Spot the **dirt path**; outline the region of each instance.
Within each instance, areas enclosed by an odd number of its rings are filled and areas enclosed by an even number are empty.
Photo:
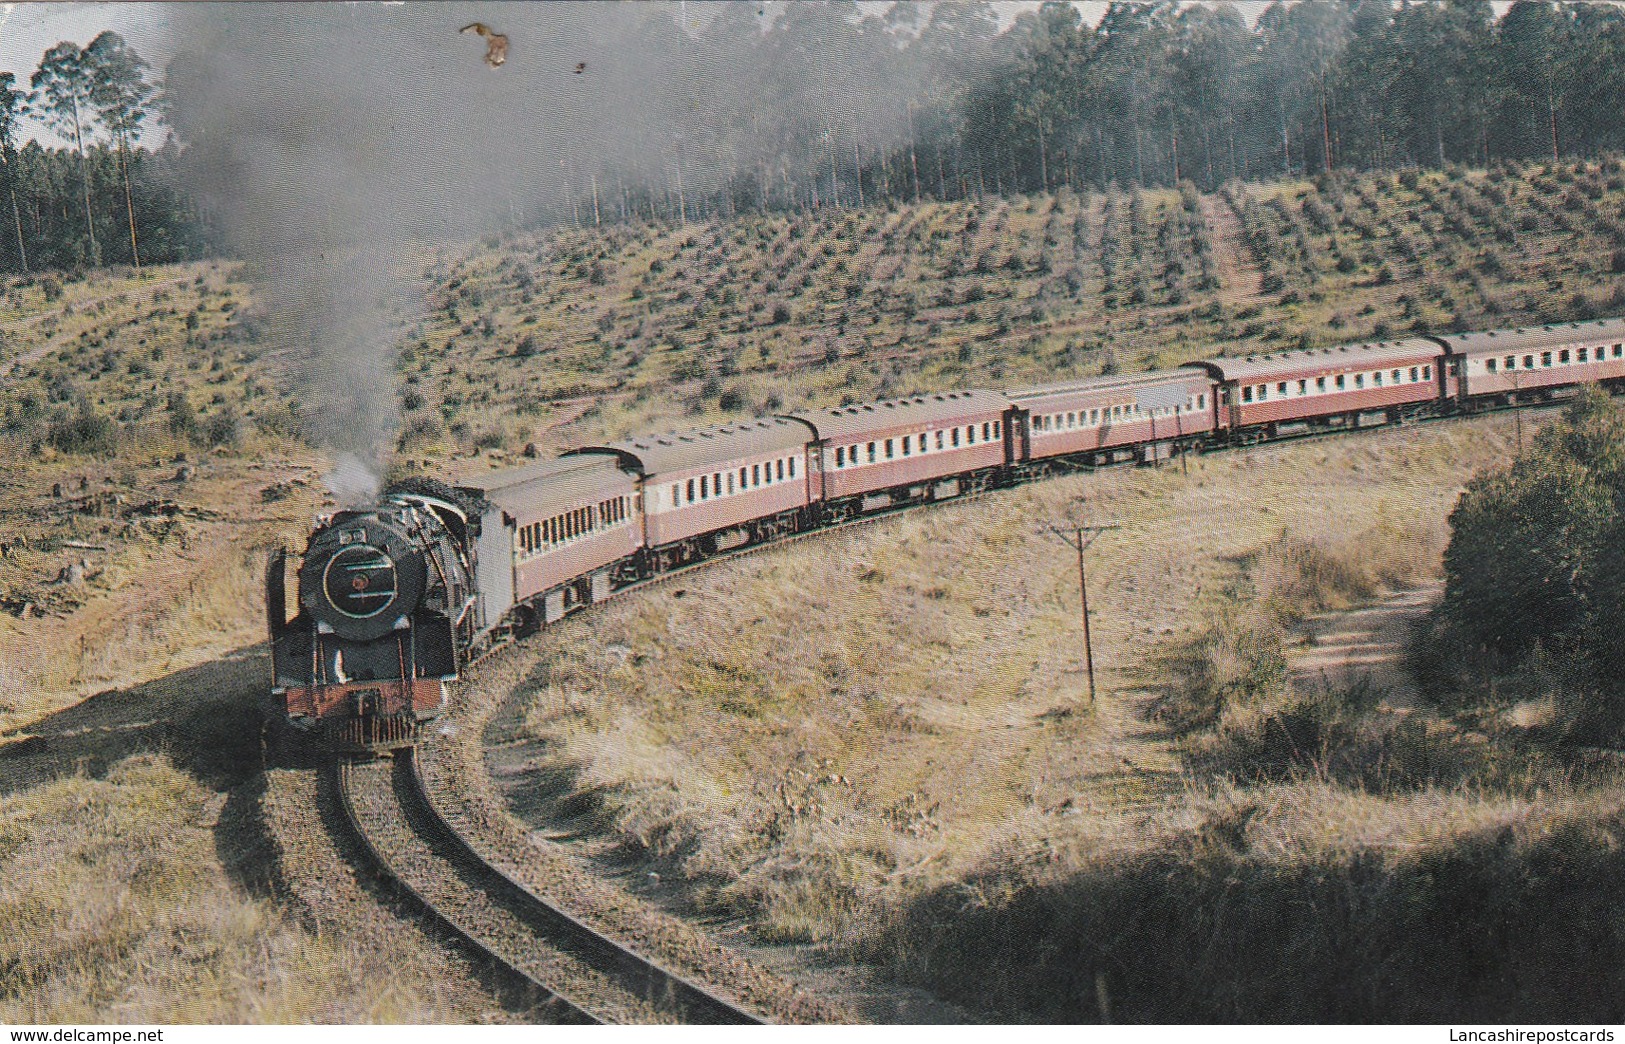
[[[1436,603],[1443,587],[1436,581],[1413,589],[1392,592],[1375,603],[1358,609],[1313,617],[1306,625],[1308,640],[1292,653],[1292,681],[1295,689],[1305,693],[1323,685],[1345,687],[1366,680],[1384,694],[1385,703],[1397,708],[1414,707],[1418,695],[1413,678],[1404,666],[1405,648],[1412,629]]]
[[[1255,301],[1263,296],[1262,274],[1243,235],[1239,219],[1227,201],[1216,195],[1202,195],[1200,201],[1203,219],[1212,233],[1221,270],[1220,300],[1227,304]]]

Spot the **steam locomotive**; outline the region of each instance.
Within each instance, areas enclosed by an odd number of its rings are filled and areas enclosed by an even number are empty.
[[[479,518],[472,497],[443,487],[424,493],[422,483],[397,486],[365,509],[345,510],[319,521],[310,538],[297,572],[298,613],[286,618],[286,550],[274,550],[267,565],[266,584],[274,676],[274,714],[302,732],[328,722],[337,728],[329,740],[344,749],[381,749],[412,742],[419,722],[439,714],[461,662],[478,649],[489,632],[475,580]]]
[[[424,479],[393,486],[373,506],[336,513],[314,529],[298,570],[298,614],[286,618],[286,554],[272,554],[266,578],[275,677],[268,720],[319,733],[340,749],[380,750],[413,743],[423,725],[441,713],[460,668],[509,635],[531,630],[647,577],[737,548],[911,504],[945,500],[1061,470],[1130,461],[1157,462],[1175,454],[1323,431],[1354,429],[1561,397],[1590,382],[1625,390],[1625,318],[1592,322],[1350,345],[1246,357],[1216,357],[1170,370],[1089,378],[1022,391],[959,390],[750,420],[576,449],[559,458],[494,472],[456,488]]]

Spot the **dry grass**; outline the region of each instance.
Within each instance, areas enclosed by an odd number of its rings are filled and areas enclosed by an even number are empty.
[[[688,897],[702,907],[746,917],[766,938],[843,941],[910,974],[913,936],[884,934],[913,902],[946,889],[977,889],[968,902],[998,907],[992,892],[1093,860],[1109,864],[1191,843],[1215,805],[1208,788],[1236,785],[1187,768],[1172,734],[1147,720],[1153,703],[1168,692],[1160,655],[1171,646],[1199,644],[1215,609],[1246,585],[1251,601],[1236,617],[1279,633],[1299,614],[1360,601],[1379,587],[1435,569],[1444,518],[1462,481],[1507,451],[1510,421],[1497,418],[1222,454],[1158,471],[1128,470],[1057,480],[964,505],[908,515],[719,567],[630,600],[546,637],[551,654],[517,732],[543,746],[537,777],[521,786],[541,817],[568,818],[617,841],[625,854],[686,883]],[[1091,595],[1103,694],[1092,709],[1086,700],[1072,555],[1041,529],[1081,500],[1088,519],[1123,523],[1090,551]],[[1408,820],[1407,809],[1366,794],[1345,796],[1392,829]],[[1335,822],[1307,817],[1289,846],[1343,835]]]
[[[308,923],[247,881],[267,874],[264,850],[239,848],[258,834],[253,788],[246,783],[227,793],[212,789],[160,753],[123,757],[102,775],[72,774],[0,797],[0,979],[0,1023],[159,1023],[421,1022],[469,1017],[435,996],[442,987],[379,957],[351,939]]]

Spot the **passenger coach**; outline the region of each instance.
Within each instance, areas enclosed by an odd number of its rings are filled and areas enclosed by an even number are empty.
[[[1103,464],[1133,456],[1145,462],[1170,455],[1175,447],[1206,436],[1214,430],[1214,420],[1210,401],[1211,383],[1205,374],[1191,369],[1119,376],[1105,376],[1011,393],[1011,400],[1024,412],[1026,424],[1019,459],[1032,460],[1083,454],[1093,463]]]
[[[916,500],[940,499],[987,487],[1001,467],[1014,461],[1005,436],[1013,405],[1003,394],[971,389],[846,406],[794,415],[812,430],[814,440],[808,454],[815,467],[814,488],[826,519],[837,519]]]
[[[744,421],[679,433],[640,437],[571,453],[612,453],[638,478],[642,491],[643,540],[651,569],[659,571],[714,553],[797,530],[810,500],[805,455],[813,433],[807,424],[794,418],[776,417]]]
[[[1448,349],[1435,340],[1417,338],[1245,357],[1218,357],[1189,365],[1209,373],[1215,384],[1217,428],[1245,441],[1291,433],[1313,427],[1357,427],[1363,423],[1393,421],[1403,414],[1436,413],[1443,389],[1442,368]]]
[[[1546,397],[1553,388],[1591,382],[1611,382],[1625,379],[1625,319],[1609,319],[1590,322],[1444,336],[1440,340],[1456,358],[1461,371],[1452,395],[1464,400],[1487,395],[1506,402],[1515,397]]]

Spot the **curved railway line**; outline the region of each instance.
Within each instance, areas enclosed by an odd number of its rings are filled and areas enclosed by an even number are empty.
[[[340,814],[340,822],[373,877],[452,946],[472,954],[492,970],[510,996],[564,1023],[639,1023],[760,1024],[763,1018],[711,993],[583,924],[485,860],[440,814],[417,766],[417,752],[406,748],[392,759],[335,762],[324,769],[326,793]]]

